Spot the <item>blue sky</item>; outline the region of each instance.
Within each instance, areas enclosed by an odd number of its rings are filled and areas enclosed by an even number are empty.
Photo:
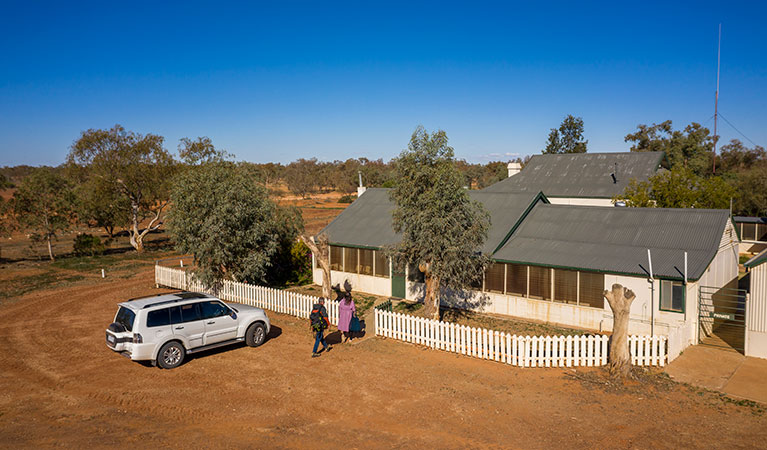
[[[287,162],[299,158],[330,160],[358,157],[392,159],[405,147],[414,128],[421,123],[429,130],[445,129],[458,156],[475,163],[539,153],[549,132],[567,113],[583,117],[590,152],[627,151],[623,137],[640,125],[671,119],[680,128],[694,120],[713,128],[713,103],[716,79],[717,25],[723,26],[720,112],[752,141],[767,146],[767,4],[763,2],[660,2],[558,3],[410,2],[314,2],[255,3],[73,2],[2,2],[0,29],[0,165],[61,163],[81,130],[122,125],[132,131],[165,135],[167,148],[174,151],[181,137],[207,136],[241,160]],[[720,120],[722,141],[743,137]]]

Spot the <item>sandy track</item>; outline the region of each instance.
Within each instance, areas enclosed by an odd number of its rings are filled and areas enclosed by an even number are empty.
[[[348,447],[352,448],[427,447],[450,448],[483,447],[541,448],[649,448],[710,447],[759,448],[767,439],[767,417],[753,414],[752,409],[723,403],[710,395],[697,396],[681,386],[672,390],[641,393],[607,393],[567,379],[561,369],[518,369],[373,338],[352,346],[340,346],[317,360],[309,358],[311,339],[304,321],[271,312],[274,328],[271,339],[257,350],[242,346],[214,351],[193,358],[176,370],[165,371],[131,362],[109,350],[104,343],[104,328],[112,319],[117,301],[154,292],[151,270],[131,279],[39,292],[0,306],[0,444],[4,447],[104,447],[117,445],[189,447]]]

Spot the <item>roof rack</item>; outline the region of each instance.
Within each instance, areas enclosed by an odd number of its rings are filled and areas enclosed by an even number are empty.
[[[146,304],[143,308],[144,309],[161,305],[175,303],[186,300],[202,298],[208,298],[208,294],[193,292],[182,291],[178,293],[173,293],[174,296],[175,294],[178,298],[175,299],[165,300],[153,303]]]
[[[161,295],[172,295],[170,294],[177,295],[175,294],[186,292],[182,290],[179,290],[179,291],[160,294],[154,294],[143,296],[128,299],[127,302],[145,299],[155,297],[157,297]]]

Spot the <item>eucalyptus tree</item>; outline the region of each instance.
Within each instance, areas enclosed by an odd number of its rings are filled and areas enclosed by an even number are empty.
[[[20,226],[30,233],[31,240],[46,243],[50,260],[55,260],[51,241],[60,233],[70,229],[74,221],[75,216],[74,211],[75,200],[72,188],[68,181],[47,167],[42,167],[33,170],[20,184],[12,199],[13,212]]]
[[[268,192],[250,170],[230,162],[217,162],[203,164],[186,170],[175,179],[171,192],[173,207],[168,216],[168,229],[172,236],[178,251],[193,254],[197,267],[195,275],[205,286],[215,289],[220,288],[224,280],[258,283],[267,282],[282,243],[295,241],[303,224],[294,212],[281,209],[268,196]]]
[[[443,289],[463,291],[481,279],[489,258],[480,252],[490,225],[490,217],[482,205],[470,199],[464,187],[464,178],[456,167],[453,148],[449,146],[446,133],[440,130],[431,135],[419,126],[413,134],[407,150],[403,151],[395,161],[397,186],[391,191],[391,197],[396,206],[393,212],[393,224],[395,231],[401,234],[402,242],[388,250],[398,264],[415,264],[424,274],[426,288],[424,301],[427,314],[434,318],[439,318],[440,295]]]
[[[144,251],[144,238],[150,232],[158,229],[163,224],[163,213],[169,202],[169,191],[171,179],[176,169],[176,163],[172,156],[163,146],[164,138],[154,134],[143,135],[126,131],[121,125],[116,125],[111,129],[90,129],[82,133],[79,139],[74,142],[68,156],[68,163],[87,168],[87,176],[107,186],[112,186],[129,204],[128,219],[130,243],[139,252]],[[148,218],[148,224],[143,225]]]

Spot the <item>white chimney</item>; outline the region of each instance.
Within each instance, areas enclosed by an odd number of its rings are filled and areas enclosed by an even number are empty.
[[[508,173],[508,177],[513,177],[511,176],[515,175],[521,171],[522,167],[521,163],[517,162],[509,162],[507,166]]]
[[[366,188],[363,184],[362,180],[362,176],[361,171],[358,171],[359,185],[357,189],[357,197],[361,196],[366,190]]]

